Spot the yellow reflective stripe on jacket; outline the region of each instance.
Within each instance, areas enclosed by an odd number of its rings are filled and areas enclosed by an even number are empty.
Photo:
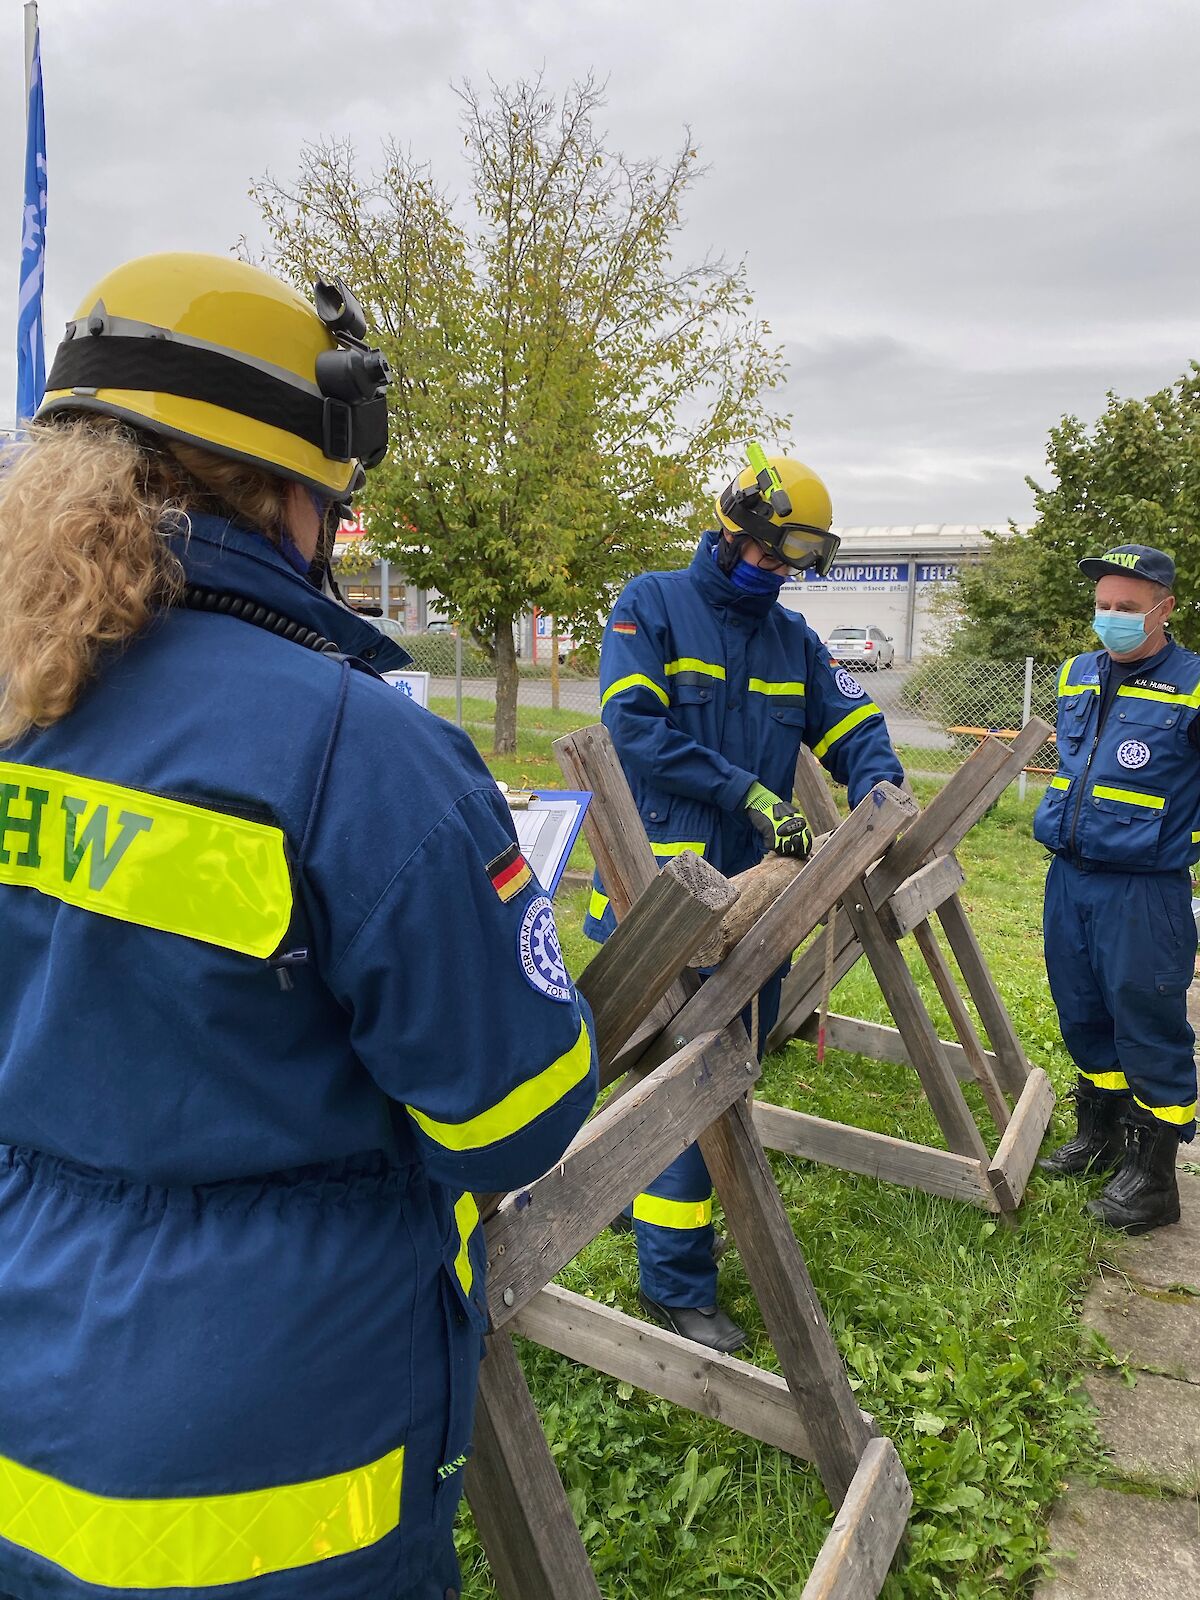
[[[1170,692],[1138,688],[1124,685],[1117,689],[1117,697],[1134,698],[1170,704],[1175,704],[1185,707],[1200,707],[1200,689],[1190,692]]]
[[[1193,844],[1200,843],[1200,831],[1193,831],[1191,835],[1191,841]]]
[[[459,1236],[459,1245],[454,1264],[455,1273],[465,1293],[471,1295],[473,1276],[468,1247],[469,1240],[479,1220],[479,1212],[473,1194],[465,1192],[459,1198],[454,1207],[455,1220]]]
[[[32,888],[50,897],[100,915],[265,958],[277,950],[292,917],[292,889],[281,829],[174,799],[52,769],[0,762],[0,882]]]
[[[1128,1089],[1128,1081],[1124,1073],[1120,1071],[1104,1073],[1093,1073],[1080,1070],[1080,1074],[1084,1077],[1098,1089],[1112,1091],[1124,1091]]]
[[[1137,1105],[1150,1113],[1157,1119],[1175,1126],[1182,1126],[1194,1120],[1196,1111],[1196,1101],[1184,1106],[1149,1106],[1135,1095],[1134,1100]]]
[[[1140,792],[1096,784],[1091,791],[1095,797],[1108,799],[1157,810],[1164,809],[1166,801],[1163,797]]]
[[[1050,779],[1049,787],[1054,789],[1065,790],[1069,788],[1070,783],[1070,779],[1061,775],[1056,775]]]
[[[1071,668],[1078,657],[1067,658],[1062,667],[1058,678],[1057,693],[1059,697],[1089,693],[1099,694],[1099,683],[1094,683],[1074,685],[1068,683],[1068,676]]]
[[[805,696],[805,683],[800,681],[772,681],[751,677],[748,683],[748,687],[750,692],[766,695],[785,695],[801,697]]]
[[[692,672],[707,675],[720,680],[726,680],[726,668],[722,665],[703,661],[695,658],[685,657],[664,664],[664,672],[668,677],[685,672]]]
[[[699,1202],[689,1202],[666,1199],[643,1193],[635,1197],[632,1207],[634,1219],[659,1226],[683,1230],[697,1229],[710,1225],[712,1216],[712,1198]]]
[[[814,756],[820,758],[837,742],[870,716],[880,714],[880,708],[872,702],[866,702],[863,706],[859,707],[832,727],[813,749]]]
[[[588,914],[596,920],[602,919],[610,903],[610,898],[593,887],[588,906]]]
[[[669,698],[664,689],[644,674],[631,674],[611,684],[601,697],[601,709],[616,695],[632,688],[641,686],[648,688],[657,696],[664,706],[669,706]]]
[[[164,1590],[225,1585],[311,1565],[373,1545],[399,1526],[404,1450],[400,1447],[366,1466],[321,1479],[232,1494],[166,1499],[112,1498],[94,1494],[0,1456],[0,1537],[58,1566],[82,1582],[117,1589]]]
[[[591,1043],[585,1021],[581,1021],[577,1040],[569,1050],[527,1081],[517,1086],[496,1104],[463,1122],[445,1122],[434,1119],[412,1106],[408,1106],[409,1113],[428,1136],[443,1147],[456,1151],[475,1150],[497,1142],[521,1130],[554,1105],[588,1075],[591,1057]]]

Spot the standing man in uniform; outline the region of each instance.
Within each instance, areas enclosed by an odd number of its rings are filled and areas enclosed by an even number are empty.
[[[1035,817],[1034,836],[1054,854],[1047,878],[1044,923],[1047,972],[1064,1040],[1077,1068],[1077,1134],[1040,1165],[1055,1177],[1118,1169],[1089,1211],[1108,1224],[1135,1234],[1175,1222],[1181,1216],[1175,1168],[1178,1143],[1194,1138],[1197,1087],[1193,1032],[1187,1020],[1186,995],[1194,971],[1197,937],[1191,910],[1190,868],[1200,855],[1200,657],[1170,640],[1164,627],[1174,608],[1174,561],[1161,550],[1127,543],[1078,565],[1096,583],[1094,629],[1104,648],[1068,659],[1058,675],[1058,768]]]
[[[786,578],[809,567],[825,576],[841,542],[830,532],[833,511],[825,485],[807,466],[784,457],[768,459],[756,443],[748,451],[749,463],[715,502],[720,527],[703,535],[687,570],[641,574],[626,586],[608,623],[601,655],[601,712],[633,792],[654,853],[661,863],[686,850],[695,850],[728,877],[754,865],[769,850],[802,858],[812,849],[808,824],[790,799],[800,746],[807,743],[856,805],[876,782],[903,779],[881,712],[851,673],[835,667],[805,619],[777,603]],[[745,1333],[718,1307],[710,1178],[699,1150],[692,1146],[633,1205],[643,1306],[654,1319],[705,1346],[727,1353],[744,1345]],[[782,970],[767,983],[750,1010],[748,1026],[759,1054],[777,1015]],[[603,942],[616,922],[598,877],[584,931]]]

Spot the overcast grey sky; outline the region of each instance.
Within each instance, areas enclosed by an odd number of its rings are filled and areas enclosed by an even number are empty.
[[[758,307],[788,347],[795,451],[828,479],[838,524],[1025,520],[1031,510],[1024,475],[1043,471],[1046,430],[1064,410],[1093,418],[1109,390],[1140,396],[1171,381],[1200,350],[1200,3],[1190,0],[574,0],[41,0],[48,153],[47,365],[65,320],[90,284],[123,258],[162,248],[225,251],[258,228],[246,186],[265,169],[286,177],[305,138],[348,134],[366,159],[392,134],[431,160],[443,183],[458,183],[462,148],[451,81],[515,78],[543,68],[550,88],[592,69],[609,80],[606,119],[613,145],[636,157],[671,151],[687,123],[710,168],[688,211],[687,245],[745,257]],[[0,423],[11,423],[24,132],[21,0],[0,0],[1,221],[6,218],[0,284]]]

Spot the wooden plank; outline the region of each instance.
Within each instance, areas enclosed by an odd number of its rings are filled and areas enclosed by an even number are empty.
[[[813,1460],[833,1505],[841,1504],[873,1428],[859,1410],[782,1202],[745,1099],[739,1099],[699,1139],[700,1146],[776,1351],[782,1372],[806,1419]]]
[[[959,1042],[965,1053],[974,1079],[1000,1133],[1008,1127],[1010,1116],[1009,1109],[977,1037],[973,1023],[964,1003],[947,960],[928,921],[922,921],[913,930],[915,941],[932,976]]]
[[[987,1163],[987,1150],[963,1096],[955,1073],[941,1052],[939,1037],[899,946],[886,937],[865,889],[856,897],[853,892],[844,901],[846,912],[859,937],[889,1009],[905,1041],[907,1052],[951,1151]]]
[[[827,1020],[826,1047],[880,1061],[912,1066],[899,1029],[831,1012]],[[973,1074],[962,1045],[942,1038],[939,1042],[943,1054],[961,1081],[973,1081]],[[816,1041],[818,1021],[814,1014],[806,1020],[797,1036],[811,1042]],[[996,1057],[984,1050],[984,1056],[995,1071]]]
[[[1031,1068],[1011,1018],[996,985],[973,928],[959,899],[955,895],[938,909],[937,915],[979,1014],[996,1060],[996,1075],[1001,1085],[1015,1100],[1021,1095]]]
[[[1034,717],[1009,746],[995,739],[986,739],[941,789],[881,866],[881,899],[921,867],[930,856],[950,854],[1015,777],[1019,775],[1028,757],[1044,742],[1050,726]]]
[[[937,857],[916,872],[896,889],[879,907],[881,920],[890,937],[898,941],[927,919],[934,910],[964,885],[965,875],[956,858],[951,854]]]
[[[692,1143],[700,1133],[756,1080],[760,1068],[732,1029],[721,1035],[710,1034],[693,1041],[617,1101],[609,1103],[582,1129],[560,1162],[529,1188],[510,1193],[485,1228],[489,1266],[488,1294],[493,1326],[501,1327],[601,1230],[600,1229]]]
[[[472,1455],[465,1472],[465,1490],[495,1583],[504,1600],[600,1600],[600,1591],[509,1336],[492,1334],[480,1372]]]
[[[591,791],[594,796],[584,820],[585,833],[618,922],[623,918],[657,873],[657,865],[637,809],[608,732],[600,723],[576,731],[554,742],[553,749],[570,787]]]
[[[803,1418],[784,1379],[732,1356],[711,1352],[670,1331],[633,1318],[552,1283],[526,1304],[510,1325],[512,1330],[579,1362],[807,1461],[811,1460],[811,1448]]]
[[[640,1064],[656,1064],[684,1041],[730,1023],[759,991],[767,979],[814,929],[825,913],[915,813],[915,803],[891,784],[878,784],[822,848],[815,852],[801,874],[784,890],[717,970],[680,1011]]]
[[[721,874],[690,851],[668,863],[640,895],[630,911],[580,975],[577,986],[591,1005],[602,1074],[671,986],[700,946],[710,940],[735,902],[738,893]]]
[[[912,1503],[912,1491],[894,1445],[887,1438],[876,1438],[867,1445],[849,1491],[837,1515],[803,1591],[801,1600],[866,1600],[879,1594],[902,1538]]]
[[[992,1213],[1000,1210],[982,1161],[820,1118],[755,1099],[753,1117],[764,1145],[771,1149],[949,1199],[975,1204]]]
[[[1015,1210],[1020,1204],[1055,1102],[1055,1095],[1047,1074],[1040,1068],[1032,1068],[1009,1125],[989,1167],[989,1177],[1002,1205]]]

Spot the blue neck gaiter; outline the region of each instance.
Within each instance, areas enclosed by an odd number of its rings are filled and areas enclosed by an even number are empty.
[[[767,571],[740,558],[726,575],[734,586],[742,592],[752,595],[772,595],[777,596],[789,575],[787,571]],[[718,545],[714,544],[712,552],[714,563],[717,563]]]

